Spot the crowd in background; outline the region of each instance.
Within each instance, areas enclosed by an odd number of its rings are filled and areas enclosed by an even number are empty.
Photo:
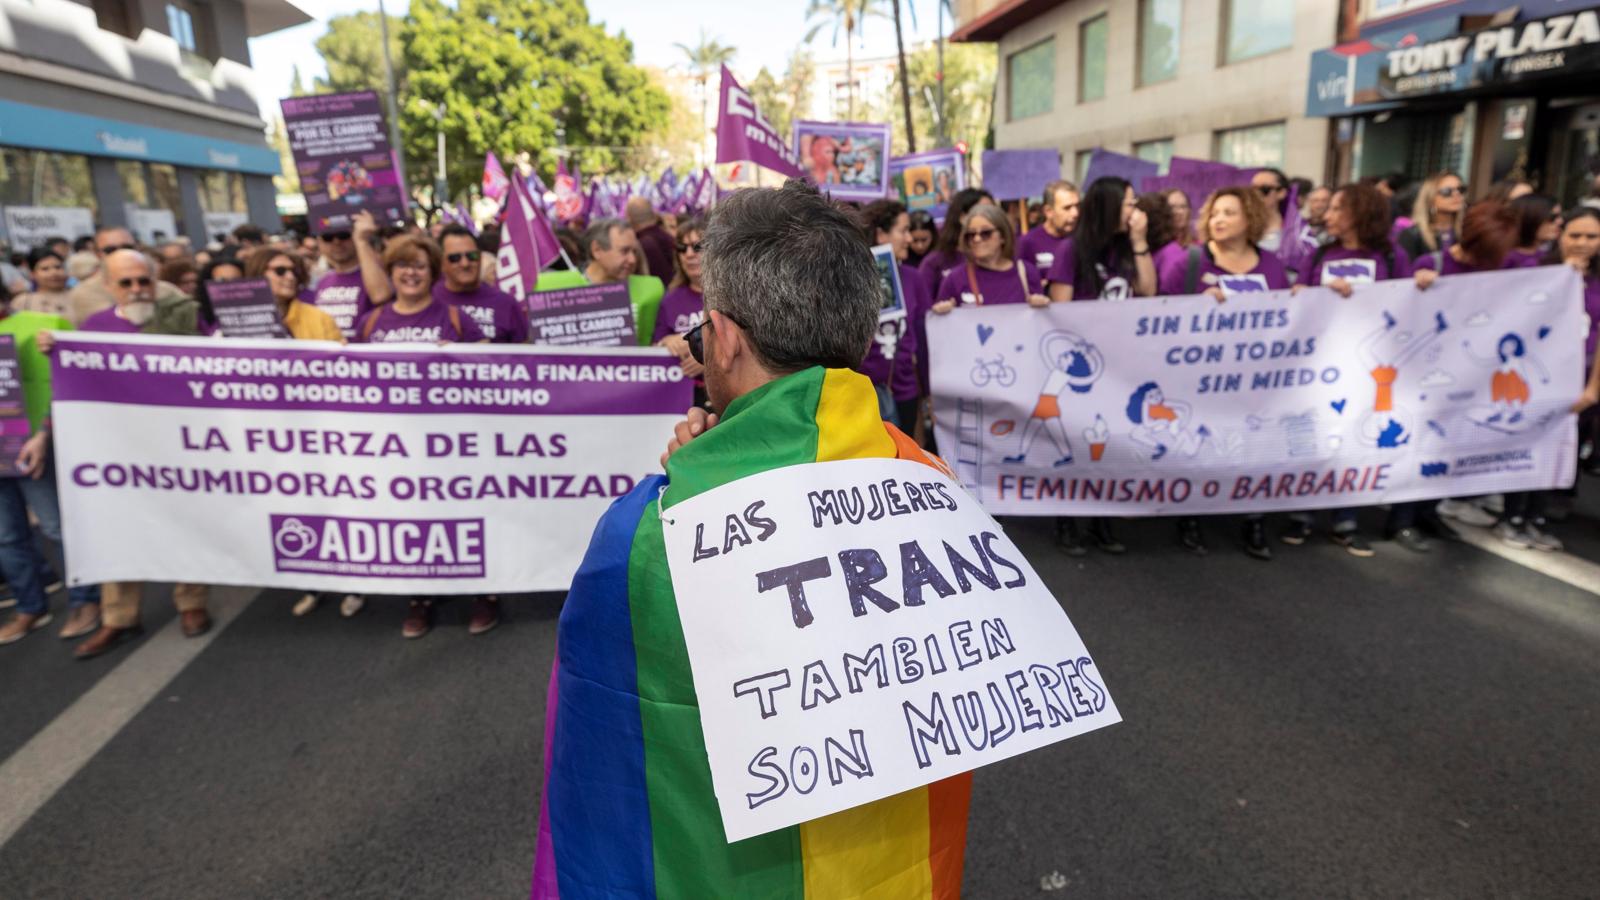
[[[1347,278],[1326,276],[1327,264],[1352,259],[1372,260],[1378,280],[1409,279],[1424,290],[1440,275],[1543,265],[1568,265],[1582,274],[1590,328],[1586,343],[1592,369],[1582,397],[1580,466],[1595,469],[1600,370],[1593,367],[1600,314],[1600,195],[1565,211],[1526,182],[1504,182],[1470,205],[1467,185],[1454,173],[1438,173],[1414,184],[1396,176],[1326,187],[1263,168],[1247,183],[1192,198],[1179,191],[1139,194],[1121,178],[1101,178],[1081,188],[1065,179],[1045,185],[1036,203],[1005,207],[978,186],[955,194],[942,221],[890,199],[853,207],[865,245],[893,249],[907,316],[884,324],[857,368],[876,386],[881,417],[932,446],[927,319],[966,305],[1135,300],[1143,296],[1208,294],[1226,303],[1217,275],[1258,275],[1269,289],[1327,288],[1347,298],[1355,287]],[[143,245],[124,227],[102,227],[92,237],[48,239],[0,259],[0,333],[14,334],[33,435],[17,462],[23,478],[0,479],[0,568],[17,611],[0,629],[0,645],[20,640],[52,621],[47,596],[63,582],[44,548],[60,546],[60,515],[51,460],[49,357],[56,332],[73,330],[220,337],[207,285],[243,278],[266,278],[288,338],[366,343],[538,342],[525,307],[496,285],[497,228],[476,233],[464,225],[383,225],[360,213],[350,229],[314,235],[269,235],[247,224],[201,248],[181,239]],[[698,385],[705,221],[662,215],[636,196],[621,219],[603,219],[558,231],[562,258],[537,278],[539,291],[602,283],[624,283],[639,315],[640,342],[666,347]],[[1461,527],[1491,528],[1498,539],[1521,549],[1555,551],[1563,546],[1546,524],[1565,498],[1527,493],[1391,505],[1382,537],[1407,551],[1427,553],[1432,539],[1454,539]],[[100,655],[139,633],[140,583],[71,587],[61,639],[85,638],[73,651],[80,659]],[[1128,552],[1111,519],[1058,519],[1058,544],[1068,554]],[[172,590],[185,635],[203,634],[210,626],[206,586],[178,584]],[[1330,510],[1329,537],[1355,557],[1374,556],[1353,509]],[[1274,556],[1266,516],[1249,515],[1241,527],[1243,551],[1265,561]],[[430,632],[436,598],[408,598],[401,634],[412,639]],[[483,633],[500,621],[497,597],[470,597],[469,631]],[[1312,537],[1316,516],[1296,514],[1276,532],[1279,543],[1301,546]],[[1197,555],[1209,552],[1202,522],[1190,516],[1176,522],[1178,543]],[[307,592],[293,606],[294,615],[307,615],[331,598]],[[353,593],[336,599],[343,616],[357,615],[366,599]]]

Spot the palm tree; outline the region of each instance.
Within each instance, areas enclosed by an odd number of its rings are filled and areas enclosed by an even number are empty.
[[[898,62],[898,73],[900,82],[906,133],[907,153],[916,153],[915,133],[913,124],[907,63],[903,41],[900,0],[890,0],[893,4],[893,14]]]
[[[853,46],[855,39],[867,18],[874,17],[885,18],[882,0],[810,0],[807,10],[807,18],[816,20],[805,37],[807,43],[811,42],[824,27],[831,24],[833,28],[833,41],[836,46],[839,31],[843,27],[846,37],[847,120],[854,120]]]
[[[702,165],[710,165],[707,135],[708,81],[713,72],[720,72],[721,67],[732,60],[737,52],[735,48],[722,44],[714,38],[709,38],[702,28],[697,46],[691,47],[681,43],[673,44],[684,53],[699,85],[702,102]]]

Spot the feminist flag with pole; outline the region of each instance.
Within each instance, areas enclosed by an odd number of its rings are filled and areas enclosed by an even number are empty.
[[[519,179],[511,181],[497,262],[497,282],[501,289],[521,301],[535,291],[539,273],[561,255],[561,247],[542,209],[532,196],[526,183]]]
[[[717,132],[717,163],[748,161],[790,177],[804,177],[790,145],[757,109],[749,93],[739,85],[728,68],[724,65],[721,70],[721,82]]]

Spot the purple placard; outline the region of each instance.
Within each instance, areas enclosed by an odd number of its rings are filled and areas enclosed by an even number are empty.
[[[370,210],[380,224],[399,221],[403,217],[406,205],[378,94],[369,92],[317,95],[281,99],[280,103],[307,208],[308,223],[313,234],[351,229],[352,216],[361,209]]]
[[[1059,151],[1055,149],[1037,150],[986,150],[983,155],[983,187],[990,196],[999,201],[1026,199],[1042,196],[1044,185],[1061,177]]]
[[[0,334],[0,477],[19,477],[23,474],[16,468],[15,462],[23,446],[31,435],[31,425],[26,408],[15,339],[13,334]]]
[[[293,515],[271,514],[269,520],[275,571],[383,578],[465,578],[485,576],[485,519],[384,519],[298,514]]]
[[[532,331],[531,343],[554,346],[632,346],[637,343],[633,309],[627,285],[622,283],[610,283],[531,293],[526,300]]]
[[[1159,165],[1153,162],[1095,147],[1092,153],[1081,188],[1085,191],[1096,180],[1103,177],[1120,177],[1136,187],[1141,183],[1142,179],[1159,175]]]
[[[951,197],[966,186],[965,156],[953,147],[890,158],[889,165],[891,188],[910,211],[926,211],[936,219],[944,218]]]
[[[1189,167],[1185,172],[1171,171],[1167,176],[1157,176],[1143,179],[1138,189],[1143,192],[1182,190],[1190,200],[1191,216],[1197,217],[1207,198],[1215,191],[1225,187],[1248,186],[1257,169],[1240,169],[1222,164],[1209,164],[1203,167]]]
[[[276,304],[265,277],[230,281],[214,281],[206,283],[206,290],[216,314],[219,328],[223,336],[233,338],[287,338],[287,332],[279,316]]]
[[[1214,161],[1179,156],[1175,156],[1169,161],[1168,173],[1174,175],[1186,175],[1210,172],[1238,171],[1238,167],[1225,163]]]
[[[240,346],[226,341],[176,338],[153,341],[106,339],[61,333],[52,359],[54,400],[176,407],[426,414],[525,415],[573,415],[656,414],[681,412],[691,400],[692,388],[677,359],[663,353],[541,352],[537,349],[467,345],[409,350],[377,345],[343,349],[310,348],[286,341],[281,347]]]
[[[798,121],[794,123],[793,148],[805,175],[819,187],[837,200],[868,202],[885,198],[890,192],[888,162],[890,157],[891,133],[889,124]]]
[[[790,177],[800,177],[802,172],[790,146],[760,112],[749,94],[736,80],[728,68],[724,65],[721,69],[720,100],[717,127],[717,163],[751,162]]]

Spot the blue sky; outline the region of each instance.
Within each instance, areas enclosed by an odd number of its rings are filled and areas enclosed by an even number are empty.
[[[709,36],[739,48],[733,67],[742,77],[752,75],[764,65],[780,73],[789,55],[805,33],[805,0],[760,0],[758,9],[746,0],[588,0],[592,18],[605,23],[609,32],[625,31],[634,44],[637,62],[665,67],[683,57],[673,43],[696,44],[702,27]],[[257,77],[258,97],[265,112],[275,112],[277,98],[286,96],[293,66],[298,65],[306,82],[324,70],[313,43],[326,29],[325,20],[331,16],[377,7],[377,0],[307,0],[299,5],[318,15],[318,21],[249,41]],[[905,0],[906,44],[934,38],[936,31],[936,0]],[[868,21],[857,55],[886,55],[894,51],[893,24],[888,18]],[[843,35],[835,47],[830,32],[820,33],[812,49],[819,58],[844,57]],[[385,1],[391,15],[404,12],[405,0]],[[914,6],[918,28],[913,29],[909,7]]]

